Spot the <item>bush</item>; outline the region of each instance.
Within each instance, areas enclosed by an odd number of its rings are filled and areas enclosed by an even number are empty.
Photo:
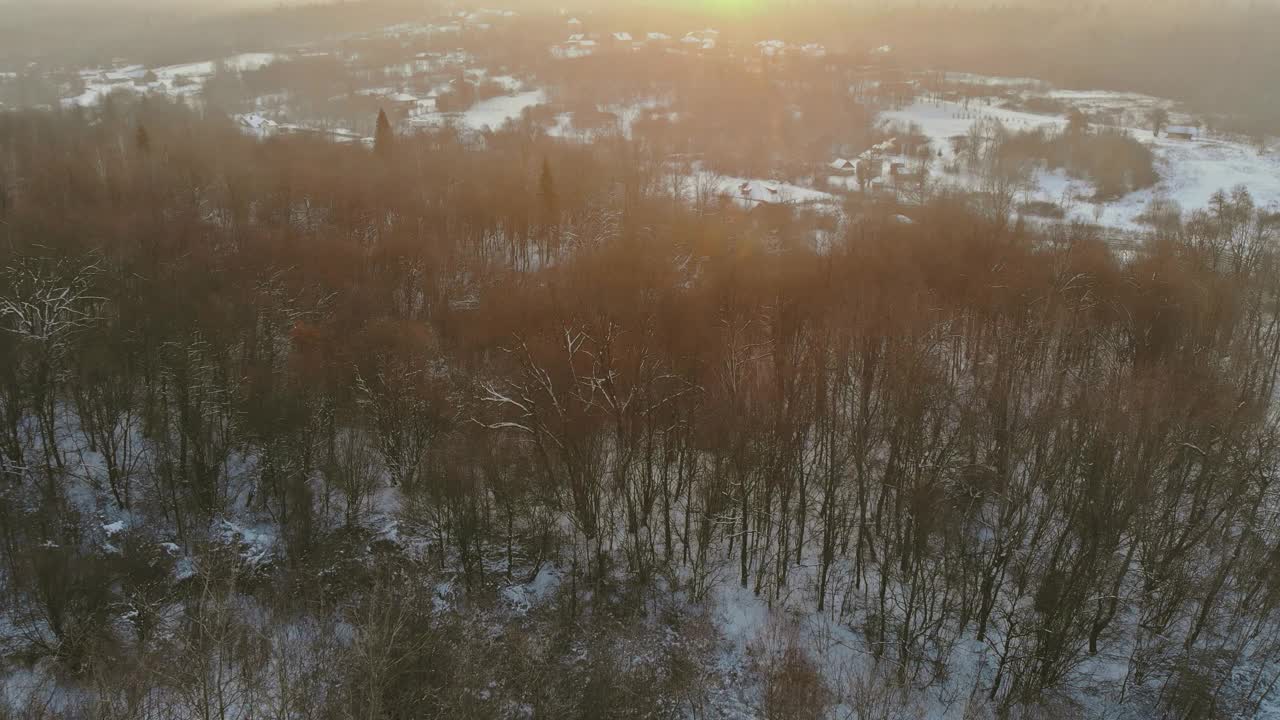
[[[820,672],[806,652],[791,644],[779,654],[766,659],[764,671],[765,688],[764,705],[764,716],[769,720],[821,720],[830,702],[830,693]]]
[[[1156,196],[1151,199],[1142,213],[1135,219],[1141,223],[1159,229],[1176,229],[1181,225],[1182,209],[1178,201],[1165,197]]]
[[[1065,211],[1059,204],[1049,201],[1029,201],[1021,204],[1019,208],[1021,213],[1025,215],[1055,219],[1061,219],[1065,218]]]
[[[1107,130],[1091,132],[1078,129],[1060,134],[1052,134],[1039,130],[1015,133],[1005,139],[999,149],[1002,156],[1012,161],[1028,161],[1041,162],[1051,169],[1064,169],[1072,177],[1087,180],[1095,185],[1095,201],[1108,201],[1154,185],[1159,181],[1154,155],[1148,147],[1123,131]]]
[[[857,718],[871,720],[912,720],[925,716],[918,693],[898,686],[892,678],[893,671],[887,668],[884,663],[862,672],[852,673],[845,678],[840,693]],[[971,698],[970,703],[965,709],[964,720],[987,720],[990,708]]]
[[[502,85],[487,79],[479,85],[475,92],[475,97],[477,102],[506,95],[508,90]]]

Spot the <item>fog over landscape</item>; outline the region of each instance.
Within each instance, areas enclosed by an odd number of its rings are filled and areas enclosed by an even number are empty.
[[[1280,4],[1261,0],[508,0],[502,1],[0,0],[0,720],[658,719],[687,720],[1280,720],[1280,51]]]

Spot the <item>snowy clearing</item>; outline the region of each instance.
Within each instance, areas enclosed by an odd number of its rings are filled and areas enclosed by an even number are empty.
[[[413,117],[410,121],[415,127],[436,128],[452,125],[472,131],[496,130],[500,128],[508,121],[520,118],[525,110],[545,103],[547,99],[546,93],[540,89],[515,94],[496,97],[479,102],[466,111],[459,113],[424,112]]]
[[[1260,206],[1280,209],[1280,156],[1236,141],[1212,138],[1182,140],[1153,136],[1149,129],[1124,127],[1132,136],[1150,147],[1155,154],[1161,179],[1155,187],[1136,192],[1103,206],[1102,224],[1123,229],[1142,228],[1137,219],[1153,198],[1166,198],[1189,210],[1206,206],[1215,192],[1244,184]],[[995,119],[1012,131],[1025,131],[1043,128],[1058,130],[1065,126],[1067,120],[1061,116],[1040,115],[977,103],[964,104],[950,101],[921,101],[902,109],[884,112],[881,117],[886,125],[918,125],[930,139],[935,153],[941,150],[944,160],[955,160],[951,140],[966,134],[974,123],[984,119]],[[1087,190],[1090,183],[1070,179],[1061,173],[1040,172],[1032,198],[1057,201],[1071,182]],[[936,180],[947,183],[968,182],[963,175],[946,174],[936,164],[932,171]],[[1110,100],[1126,96],[1100,92],[1092,93],[1072,92],[1069,96]],[[1082,219],[1093,214],[1093,208],[1076,207],[1073,217]]]

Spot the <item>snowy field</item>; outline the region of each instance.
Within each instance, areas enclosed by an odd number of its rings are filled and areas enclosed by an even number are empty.
[[[1011,130],[1032,130],[1038,128],[1060,129],[1066,125],[1065,117],[1041,115],[998,107],[972,101],[967,108],[963,103],[947,101],[921,101],[903,109],[883,112],[881,118],[884,123],[919,124],[924,133],[935,140],[935,144],[939,149],[948,144],[950,138],[965,135],[974,123],[984,119],[995,119]]]
[[[452,124],[460,128],[476,131],[500,129],[507,121],[519,119],[526,109],[547,103],[547,96],[544,90],[532,90],[513,94],[495,97],[477,103],[467,110],[459,113],[426,112],[413,117],[412,122],[416,127],[433,128],[444,127]]]
[[[1007,77],[983,75],[961,72],[946,72],[945,76],[946,82],[997,87],[1044,86],[1044,82],[1035,78],[1025,77]]]
[[[1001,107],[997,95],[1013,93],[1025,100],[1042,99],[1085,111],[1127,132],[1154,150],[1160,183],[1100,206],[1092,203],[1093,189],[1087,181],[1069,178],[1062,171],[1038,171],[1019,200],[1051,202],[1063,206],[1071,218],[1125,230],[1144,230],[1138,220],[1154,200],[1176,202],[1184,211],[1204,207],[1216,192],[1244,184],[1260,207],[1280,210],[1280,155],[1233,139],[1206,137],[1188,141],[1153,136],[1144,118],[1157,107],[1171,113],[1174,123],[1191,122],[1171,101],[1138,93],[1095,90],[1061,90],[1029,77],[997,77],[947,72],[947,81],[990,88],[991,96],[962,102],[927,100],[881,114],[884,126],[918,126],[930,140],[936,157],[930,172],[935,185],[972,187],[977,180],[954,169],[957,164],[952,139],[965,135],[976,121],[994,119],[1012,131],[1064,128],[1066,117]],[[399,103],[416,101],[409,124],[422,128],[453,126],[475,132],[499,128],[528,109],[548,102],[548,92],[510,74],[492,74],[477,66],[466,52],[421,53],[416,61],[384,69],[389,77],[412,77],[444,67],[463,67],[469,81],[498,83],[508,94],[484,100],[461,112],[439,113],[434,96],[440,88],[424,97],[406,95],[402,88],[366,88],[356,92],[389,97]],[[149,69],[140,65],[80,71],[84,92],[62,100],[65,107],[92,106],[114,91],[157,94],[194,100],[218,69],[245,71],[259,69],[279,59],[276,53],[248,53],[215,60]],[[856,192],[858,183],[849,177],[818,178],[821,190],[748,178],[720,178],[719,193],[747,205],[774,203],[836,205],[836,196],[822,190]],[[563,139],[587,143],[616,132],[630,138],[632,125],[647,113],[661,110],[669,101],[650,96],[628,103],[600,106],[598,111],[614,116],[614,122],[576,124],[572,113],[559,113],[549,133]],[[387,35],[412,34],[423,28],[405,25],[384,29]],[[464,24],[482,20],[477,16],[463,19]],[[691,186],[701,180],[691,176]]]
[[[546,93],[540,89],[526,92],[492,98],[478,103],[461,115],[460,125],[473,130],[498,129],[509,120],[518,119],[525,109],[531,108],[546,102]]]
[[[1154,151],[1161,180],[1155,187],[1130,194],[1102,207],[1102,224],[1123,229],[1138,229],[1143,227],[1136,221],[1154,197],[1176,201],[1185,211],[1205,207],[1215,192],[1244,184],[1259,206],[1280,210],[1280,152],[1263,153],[1257,148],[1241,142],[1210,137],[1187,141],[1153,136],[1149,128],[1123,127]],[[1066,125],[1065,117],[1035,114],[971,102],[967,108],[961,103],[946,101],[922,101],[908,107],[883,113],[881,119],[887,125],[916,125],[930,138],[935,152],[942,150],[944,162],[935,164],[932,171],[936,181],[948,183],[965,182],[964,177],[944,173],[941,166],[955,157],[950,139],[966,134],[974,123],[983,119],[995,119],[1014,132],[1041,128],[1060,129]],[[1088,182],[1070,179],[1059,173],[1040,172],[1036,179],[1036,187],[1027,199],[1060,201],[1069,184],[1073,183],[1087,195],[1091,189]],[[1086,100],[1096,105],[1119,107],[1127,103],[1152,103],[1154,98],[1123,93],[1055,91],[1056,97]],[[1093,220],[1094,208],[1082,202],[1073,209],[1073,218]]]
[[[682,197],[691,203],[714,203],[726,198],[745,210],[765,205],[785,205],[810,208],[823,212],[840,213],[840,199],[833,194],[808,187],[774,180],[728,176],[710,172],[696,165],[686,172],[678,168],[669,168],[665,185],[669,194]]]
[[[109,69],[87,69],[80,72],[85,90],[80,95],[62,100],[64,107],[85,107],[98,104],[106,96],[117,90],[161,94],[173,97],[187,97],[198,95],[203,88],[205,82],[221,68],[232,71],[243,72],[260,69],[274,62],[278,56],[273,53],[246,53],[218,60],[161,67],[150,70],[139,64]]]
[[[196,98],[202,92],[205,82],[220,70],[244,72],[260,69],[276,61],[280,57],[273,53],[248,53],[222,59],[149,69],[139,64],[109,69],[91,69],[80,71],[85,88],[81,94],[62,100],[64,107],[89,107],[99,104],[107,95],[117,91],[162,95],[175,98]],[[435,111],[435,97],[415,98],[390,87],[365,88],[355,92],[361,95],[387,97],[397,102],[417,100],[419,111],[413,115],[412,124],[421,127],[442,127],[451,123],[468,130],[498,129],[508,121],[519,118],[525,109],[546,103],[547,97],[544,90],[522,90],[524,83],[512,75],[488,75],[487,69],[468,69],[468,76],[478,80],[492,81],[510,94],[487,99],[460,113],[442,113]],[[437,67],[445,61],[438,60],[418,61],[424,66]],[[423,69],[406,66],[405,75],[412,75]],[[248,130],[261,131],[262,127],[249,123]],[[446,61],[458,60],[451,54]]]
[[[598,124],[594,127],[578,128],[574,112],[561,112],[556,115],[555,122],[547,131],[550,136],[582,143],[590,143],[605,135],[619,133],[630,140],[635,123],[647,115],[659,114],[669,119],[677,117],[676,113],[664,111],[670,104],[669,100],[657,98],[643,98],[630,103],[605,104],[597,106],[597,111],[612,116],[612,122]]]
[[[758,179],[718,176],[713,176],[703,173],[695,177],[695,182],[714,182],[716,195],[730,197],[745,208],[762,204],[823,205],[835,206],[839,204],[837,198],[829,193],[793,184]]]

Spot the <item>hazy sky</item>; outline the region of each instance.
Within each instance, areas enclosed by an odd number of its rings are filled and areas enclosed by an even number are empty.
[[[1280,0],[1083,0],[965,0],[491,0],[494,7],[518,9],[523,6],[583,8],[590,5],[646,7],[671,6],[681,8],[737,13],[764,8],[810,7],[825,4],[848,6],[857,5],[868,7],[899,5],[991,5],[1074,6],[1095,4],[1140,6],[1178,9],[1250,5],[1276,5]],[[0,8],[16,8],[38,12],[42,9],[61,10],[78,7],[90,7],[96,9],[146,8],[179,12],[215,12],[249,7],[268,8],[287,5],[325,4],[344,0],[0,0]],[[483,2],[461,2],[460,6],[483,5]]]
[[[0,9],[15,8],[32,12],[62,12],[84,8],[95,10],[120,10],[137,9],[160,10],[175,14],[186,12],[198,12],[202,14],[251,8],[269,8],[283,5],[316,4],[305,0],[0,0]]]

